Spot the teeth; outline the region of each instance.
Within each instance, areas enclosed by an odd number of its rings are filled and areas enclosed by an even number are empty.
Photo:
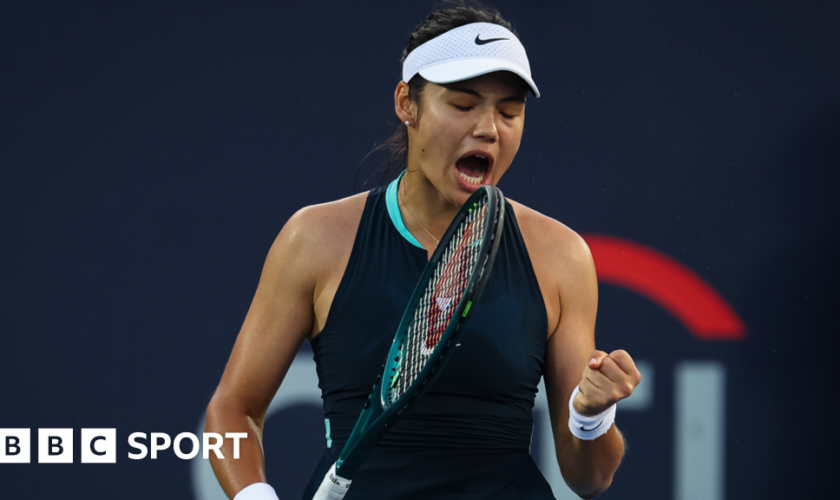
[[[477,155],[473,155],[479,158],[486,159],[486,156],[485,156],[481,154],[475,154]]]
[[[458,172],[461,178],[470,183],[475,184],[480,184],[482,181],[484,176],[482,175],[478,177],[474,177],[470,176],[467,175],[462,172]]]

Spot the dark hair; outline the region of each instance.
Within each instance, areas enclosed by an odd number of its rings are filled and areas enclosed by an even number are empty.
[[[503,26],[519,37],[509,22],[502,18],[500,14],[496,9],[484,7],[476,2],[469,2],[462,0],[457,2],[446,2],[442,5],[453,5],[432,13],[410,34],[400,62],[404,62],[409,53],[422,44],[451,30],[465,25],[479,22],[492,23]],[[406,126],[400,123],[389,138],[370,152],[383,150],[387,151],[387,160],[382,170],[381,182],[394,177],[407,166],[408,142],[408,132]],[[418,105],[418,122],[420,118],[421,95],[428,82],[417,73],[408,83],[409,89],[408,96],[410,100]]]

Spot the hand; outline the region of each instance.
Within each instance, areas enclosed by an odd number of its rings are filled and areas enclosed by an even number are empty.
[[[616,350],[609,354],[597,350],[592,353],[588,366],[584,370],[582,379],[579,385],[580,390],[573,402],[574,409],[582,416],[593,416],[607,409],[618,401],[631,395],[634,389],[641,382],[641,376],[630,355],[625,350]]]

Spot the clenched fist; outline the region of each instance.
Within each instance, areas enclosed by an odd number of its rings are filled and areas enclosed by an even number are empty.
[[[631,395],[634,389],[641,382],[641,376],[631,356],[625,350],[615,350],[609,354],[597,350],[592,353],[588,366],[584,370],[582,379],[579,385],[580,389],[573,402],[574,409],[582,416],[593,416],[602,412],[620,400],[626,398]]]

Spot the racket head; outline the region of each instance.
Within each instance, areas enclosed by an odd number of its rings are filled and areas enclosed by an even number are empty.
[[[431,257],[408,304],[386,359],[380,390],[380,404],[385,409],[404,410],[410,401],[418,397],[435,378],[446,359],[449,347],[460,335],[486,285],[497,252],[504,221],[504,197],[499,189],[493,186],[483,186],[471,195],[456,215]]]
[[[451,352],[450,346],[460,335],[486,285],[498,248],[504,223],[504,197],[501,191],[493,186],[482,186],[468,198],[451,223],[426,266],[408,303],[384,364],[355,426],[336,463],[336,474],[346,479],[352,479],[366,457],[397,416],[433,382]],[[485,224],[476,235],[476,251],[470,253],[475,259],[466,269],[462,293],[445,308],[452,313],[445,321],[433,348],[429,352],[422,368],[415,373],[414,380],[396,398],[392,397],[394,379],[400,365],[400,344],[405,342],[417,309],[447,252],[453,239],[458,235],[462,225],[480,206],[486,210]]]

